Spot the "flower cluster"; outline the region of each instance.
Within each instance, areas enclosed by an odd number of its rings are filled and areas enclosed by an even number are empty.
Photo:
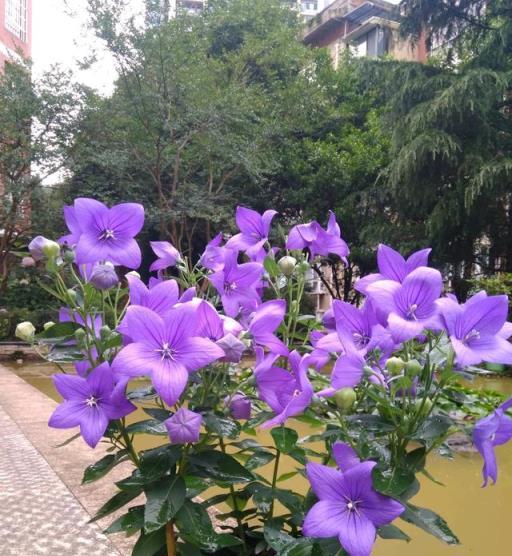
[[[172,447],[186,445],[179,461],[184,470],[200,469],[200,455],[218,442],[216,460],[228,458],[222,435],[232,438],[241,431],[240,419],[273,431],[277,453],[272,492],[278,492],[276,481],[280,450],[288,451],[303,463],[309,453],[297,446],[289,447],[281,437],[293,435],[284,426],[295,417],[322,420],[329,426],[324,438],[339,469],[309,461],[305,471],[318,500],[307,512],[302,533],[311,538],[336,537],[350,556],[369,556],[379,528],[391,522],[405,510],[404,490],[385,496],[374,488],[372,472],[382,472],[382,465],[405,466],[408,442],[423,438],[416,434],[434,413],[452,425],[434,406],[453,375],[483,362],[512,364],[512,324],[507,322],[508,298],[479,292],[462,304],[451,294],[444,295],[441,272],[428,266],[429,248],[417,252],[405,259],[389,246],[379,245],[377,253],[378,272],[359,279],[354,286],[362,298],[358,306],[336,298],[321,321],[300,314],[313,268],[317,273],[324,258],[340,261],[339,269],[348,263],[349,250],[332,211],[325,229],[317,221],[292,226],[283,248],[273,246],[270,239],[276,211],[257,212],[240,206],[236,212],[237,233],[230,238],[219,232],[193,265],[168,241],[150,242],[157,259],[150,265],[147,285],[135,271],[141,265],[141,251],[135,238],[144,225],[143,206],[127,202],[110,208],[93,199],[78,199],[63,211],[70,232],[56,243],[38,236],[28,246],[35,264],[45,260],[55,277],[57,297],[67,306],[60,311],[60,323],[41,333],[71,351],[77,375],[55,375],[55,386],[65,400],[50,418],[50,426],[61,428],[79,427],[84,440],[94,448],[102,438],[129,452],[135,465],[139,465],[130,437],[132,431],[124,419],[135,410],[133,382],[141,379],[151,383],[150,391],[141,398],[156,403],[146,411],[155,419],[144,426],[168,435]],[[512,439],[512,419],[506,415],[511,399],[474,427],[474,442],[484,459],[484,479],[496,480],[497,470],[493,447]],[[369,417],[386,421],[381,436],[350,430],[344,416],[355,408]],[[34,329],[24,322],[17,333],[26,340],[37,341]],[[244,492],[245,497],[254,495],[257,507],[267,484]],[[371,451],[372,442],[381,449],[372,453],[375,460],[385,453],[384,463],[358,457]],[[264,463],[268,454],[262,448],[253,458]],[[272,510],[265,509],[264,518],[272,517]],[[75,283],[66,283],[68,270]],[[132,270],[123,276],[120,266]],[[235,504],[235,518],[241,518]]]

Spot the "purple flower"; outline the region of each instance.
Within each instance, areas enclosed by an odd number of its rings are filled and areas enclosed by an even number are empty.
[[[496,483],[498,472],[496,458],[494,451],[494,447],[505,443],[512,439],[512,419],[505,414],[506,410],[512,407],[512,398],[502,404],[490,415],[478,421],[475,426],[473,432],[473,440],[476,447],[484,460],[484,465],[482,470],[484,482],[482,486],[487,486],[489,476]]]
[[[181,258],[179,251],[170,243],[166,241],[151,241],[150,244],[153,251],[158,258],[158,259],[151,264],[149,268],[150,271],[160,271],[170,267],[175,266],[176,262],[180,260]]]
[[[135,306],[129,307],[126,318],[127,332],[133,342],[122,349],[113,361],[113,369],[118,375],[137,376],[149,374],[156,390],[162,399],[170,406],[175,404],[187,385],[189,373],[195,371],[220,358],[224,355],[223,351],[210,340],[197,336],[196,311],[184,304],[171,310],[164,319],[154,312],[144,307]]]
[[[290,230],[286,246],[290,250],[309,248],[312,259],[317,255],[324,256],[331,254],[338,255],[344,262],[349,254],[349,249],[347,244],[341,237],[341,232],[334,213],[331,210],[327,228],[325,231],[315,220],[310,223],[296,226]]]
[[[229,408],[231,413],[234,418],[239,419],[250,419],[251,413],[251,399],[242,393],[238,392],[231,397],[226,398],[226,400],[229,404]]]
[[[357,352],[350,352],[337,358],[331,376],[331,387],[317,393],[318,395],[328,397],[334,395],[339,389],[350,387],[354,387],[360,383],[364,373],[365,360],[361,354]]]
[[[228,333],[224,336],[215,342],[224,352],[224,357],[220,360],[227,362],[233,363],[237,363],[241,360],[244,353],[246,349],[246,345],[240,340],[231,333]]]
[[[113,264],[107,261],[108,262],[100,262],[95,264],[89,276],[89,281],[97,290],[107,290],[115,286],[120,282]]]
[[[169,418],[164,423],[168,431],[171,442],[175,444],[183,444],[197,442],[199,439],[200,430],[203,419],[201,415],[185,408],[181,408]]]
[[[257,348],[258,363],[255,368],[256,381],[260,398],[267,403],[276,414],[276,416],[262,424],[262,428],[269,428],[283,423],[289,418],[302,413],[310,403],[313,395],[313,388],[307,376],[307,369],[309,365],[309,355],[301,357],[297,351],[290,352],[289,359],[291,370],[289,371],[273,365],[278,356],[273,354],[264,358],[261,348]]]
[[[390,280],[380,280],[368,285],[367,292],[371,299],[387,316],[388,327],[395,342],[403,342],[418,336],[427,328],[439,329],[436,301],[442,290],[442,276],[437,270],[425,267],[419,267],[407,276],[402,283]]]
[[[109,209],[102,203],[93,199],[80,198],[75,200],[74,207],[74,216],[80,223],[81,233],[76,246],[76,258],[78,264],[108,260],[118,265],[122,265],[131,268],[139,268],[141,260],[141,253],[138,245],[134,238],[140,231],[144,222],[144,210],[142,205],[134,203],[125,203],[117,205]]]
[[[72,206],[64,206],[64,215],[65,221],[70,233],[59,238],[58,242],[72,247],[76,245],[82,232],[79,222],[76,217],[74,207]]]
[[[199,261],[203,267],[213,271],[218,271],[223,269],[227,250],[226,247],[221,247],[222,239],[223,235],[220,233],[212,239],[207,245]]]
[[[437,301],[442,322],[450,339],[455,352],[457,364],[462,367],[479,364],[483,361],[508,364],[512,363],[512,346],[506,339],[510,334],[510,327],[506,321],[508,310],[508,299],[507,295],[489,296],[484,292],[480,292],[460,306],[453,298],[447,297]]]
[[[35,258],[26,256],[27,257],[23,257],[21,261],[21,266],[24,268],[34,267],[36,264]]]
[[[371,274],[360,279],[356,283],[355,288],[362,293],[367,294],[368,285],[379,280],[391,280],[402,283],[409,274],[417,268],[428,265],[428,260],[431,250],[430,248],[424,249],[411,254],[407,260],[399,253],[388,246],[380,244],[377,253],[377,261],[379,273]]]
[[[150,280],[148,289],[141,279],[134,276],[127,276],[130,296],[130,304],[140,306],[146,307],[154,311],[162,317],[165,317],[169,312],[179,301],[179,286],[175,280],[168,280],[158,281]]]
[[[323,538],[338,537],[340,543],[350,556],[370,556],[376,536],[377,528],[389,523],[402,514],[405,509],[399,502],[374,490],[372,480],[372,471],[376,464],[372,461],[360,462],[356,454],[348,445],[338,443],[333,446],[333,455],[342,471],[337,471],[331,467],[315,463],[307,463],[306,468],[307,476],[315,493],[319,500],[307,513],[303,526],[303,532],[305,536]]]
[[[394,343],[390,335],[383,326],[379,324],[376,312],[370,300],[366,301],[362,309],[356,307],[344,301],[335,300],[332,305],[336,325],[336,329],[341,343],[346,351],[357,351],[364,355],[377,347],[384,353],[390,353],[394,347]]]
[[[245,251],[249,257],[253,259],[258,256],[263,249],[264,244],[267,242],[270,229],[271,221],[277,213],[275,210],[267,210],[261,215],[256,211],[243,207],[238,206],[236,212],[236,222],[241,233],[237,234],[228,240],[226,247],[232,249],[239,251]]]
[[[65,401],[55,409],[49,421],[49,425],[56,428],[70,428],[80,425],[80,431],[87,444],[93,448],[97,445],[104,433],[110,420],[119,419],[134,411],[136,407],[123,396],[115,386],[113,374],[108,363],[103,363],[91,371],[87,378],[71,375],[54,375],[53,379],[55,386]]]
[[[237,264],[237,253],[230,251],[225,260],[224,268],[210,275],[209,279],[214,286],[221,297],[225,313],[229,316],[234,317],[238,314],[241,308],[252,310],[259,304],[260,300],[257,290],[260,284],[262,274],[264,269],[262,265],[258,263],[251,263]]]
[[[253,314],[248,327],[248,331],[252,338],[255,344],[267,347],[271,352],[284,356],[288,355],[288,350],[286,346],[274,333],[282,322],[286,311],[286,301],[281,299],[266,302],[260,305]]]

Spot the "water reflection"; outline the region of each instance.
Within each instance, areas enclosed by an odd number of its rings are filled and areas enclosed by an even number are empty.
[[[413,501],[417,505],[432,509],[445,518],[463,543],[459,546],[447,546],[415,527],[396,521],[398,525],[412,537],[412,543],[378,540],[374,552],[376,556],[442,556],[492,556],[510,553],[507,537],[512,521],[512,443],[497,448],[499,467],[499,480],[496,486],[481,489],[481,459],[477,453],[458,453],[453,461],[435,455],[430,458],[428,469],[432,476],[446,486],[437,485],[425,477],[419,478],[423,488]],[[47,364],[32,364],[20,366],[12,365],[12,369],[29,383],[55,400],[60,400],[49,377],[53,371],[52,366]],[[512,394],[512,379],[492,377],[477,379],[470,385],[475,388],[485,388]],[[280,483],[281,487],[303,492],[306,487],[302,479],[294,477]],[[162,440],[158,437],[138,436],[139,448],[155,447]],[[281,473],[293,470],[296,462],[284,459]],[[299,434],[303,437],[310,432],[303,424],[296,423]],[[270,464],[258,470],[269,477],[273,468]],[[265,432],[259,438],[263,444],[271,443],[269,433]],[[138,420],[145,414],[138,410],[129,420]]]

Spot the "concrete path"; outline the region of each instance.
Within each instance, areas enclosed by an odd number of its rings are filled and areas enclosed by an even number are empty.
[[[117,556],[130,554],[131,540],[118,535],[107,538],[101,531],[113,518],[106,519],[98,524],[88,524],[90,517],[113,493],[112,482],[126,476],[131,470],[127,467],[114,470],[112,475],[91,485],[81,486],[81,479],[84,468],[104,455],[103,449],[91,450],[79,439],[62,448],[55,447],[71,436],[73,432],[47,428],[47,419],[57,404],[8,370],[0,365],[0,556]]]

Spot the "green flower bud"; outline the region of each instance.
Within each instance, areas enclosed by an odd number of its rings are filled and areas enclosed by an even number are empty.
[[[396,357],[392,357],[387,360],[386,364],[386,368],[392,375],[396,375],[400,374],[405,367],[406,363],[400,358]]]
[[[303,274],[309,270],[310,268],[310,266],[308,262],[306,261],[302,261],[298,266],[297,268],[299,272]]]
[[[417,359],[413,359],[406,362],[405,371],[407,375],[413,377],[419,374],[422,370],[422,366]]]
[[[60,245],[56,242],[52,240],[48,240],[43,244],[42,249],[42,251],[45,256],[49,259],[53,259],[60,255]]]
[[[103,341],[107,340],[110,336],[112,332],[109,326],[107,325],[103,325],[100,329],[100,337]]]
[[[23,341],[30,342],[33,338],[35,332],[35,328],[33,324],[29,321],[25,321],[18,324],[15,331],[15,336]]]
[[[292,275],[294,271],[297,264],[297,260],[291,256],[284,256],[278,261],[278,265],[283,275],[288,277]]]
[[[419,412],[421,407],[421,415],[426,415],[431,411],[433,404],[432,400],[430,398],[426,398],[424,404],[422,399],[416,399],[414,403],[416,411]],[[423,404],[423,409],[422,407]]]
[[[45,331],[49,329],[50,328],[56,324],[52,321],[47,321],[43,326],[43,328]]]
[[[70,288],[70,289],[67,290],[67,294],[70,299],[74,301],[76,300],[77,296],[77,295],[76,291]]]
[[[73,263],[75,260],[75,252],[72,250],[68,249],[64,251],[62,256],[65,263]]]
[[[368,377],[373,375],[374,373],[373,369],[368,365],[365,365],[363,368],[363,370],[364,376]]]
[[[333,396],[335,401],[338,408],[345,411],[349,410],[353,405],[357,398],[356,392],[351,388],[346,387],[339,390]]]
[[[76,340],[79,345],[79,346],[84,344],[86,336],[86,331],[82,328],[80,328],[76,330],[74,334]]]

